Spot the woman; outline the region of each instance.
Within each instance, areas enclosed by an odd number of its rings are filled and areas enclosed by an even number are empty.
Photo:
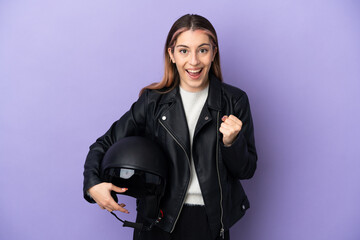
[[[112,125],[110,129],[91,146],[85,163],[84,178],[84,196],[90,202],[95,202],[103,209],[128,213],[124,204],[117,204],[111,197],[110,192],[115,191],[120,193],[126,191],[109,183],[102,183],[99,177],[99,165],[107,149],[120,138],[135,135],[147,136],[160,144],[168,156],[170,162],[169,177],[166,192],[160,204],[165,216],[150,232],[134,232],[134,239],[207,239],[229,239],[229,228],[244,215],[250,205],[239,180],[251,178],[255,172],[257,159],[251,113],[246,92],[222,82],[218,42],[215,30],[209,21],[200,15],[188,15],[181,16],[173,25],[169,32],[165,46],[165,73],[162,81],[143,88],[138,101],[133,104],[130,110]],[[139,215],[137,221],[141,222]]]

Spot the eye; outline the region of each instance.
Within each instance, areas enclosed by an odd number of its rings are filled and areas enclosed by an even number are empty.
[[[201,53],[207,53],[208,51],[208,49],[203,49],[205,48],[201,49],[198,51]]]
[[[187,49],[181,49],[179,52],[183,54],[186,54],[188,52]]]

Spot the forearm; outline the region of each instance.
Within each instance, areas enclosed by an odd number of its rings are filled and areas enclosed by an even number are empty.
[[[234,106],[234,115],[240,120],[242,124],[241,129],[237,136],[230,146],[226,146],[223,144],[221,144],[221,150],[223,161],[231,175],[236,178],[241,179],[247,179],[252,177],[256,169],[257,161],[257,155],[256,151],[254,133],[254,128],[250,108],[248,97],[245,93],[236,103]]]
[[[228,170],[232,176],[238,179],[247,179],[251,178],[254,174],[256,169],[257,163],[257,155],[255,145],[248,144],[244,136],[240,133],[235,140],[231,146],[227,147],[221,144],[221,151],[223,160]]]
[[[88,196],[87,192],[90,188],[102,182],[100,174],[100,170],[101,162],[107,150],[116,142],[120,139],[127,136],[141,135],[144,131],[146,121],[145,118],[146,114],[145,99],[145,92],[139,99],[139,100],[132,105],[130,110],[123,115],[118,121],[114,122],[108,131],[102,136],[97,139],[95,143],[90,146],[90,149],[85,161],[83,174],[84,176],[84,181],[83,190],[85,199],[90,202],[95,202]]]

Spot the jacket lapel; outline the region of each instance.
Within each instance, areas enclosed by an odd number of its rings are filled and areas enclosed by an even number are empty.
[[[177,87],[167,94],[164,95],[167,96],[163,98],[160,103],[170,103],[169,107],[164,109],[164,111],[160,114],[158,119],[166,129],[175,139],[184,149],[190,158],[191,154],[190,153],[190,140],[188,127],[184,110],[181,98],[178,87]]]
[[[194,135],[194,139],[198,133],[206,124],[212,122],[213,118],[209,110],[210,109],[217,110],[215,111],[220,111],[221,109],[221,84],[219,80],[213,75],[209,73],[209,88],[208,97],[206,102],[200,114],[195,130]]]

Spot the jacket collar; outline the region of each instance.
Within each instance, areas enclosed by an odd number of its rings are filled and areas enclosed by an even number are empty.
[[[220,111],[221,109],[221,83],[219,79],[214,75],[210,73],[209,74],[209,91],[207,100],[207,104],[209,108]],[[160,102],[160,104],[175,102],[179,95],[179,85],[172,90],[163,96]]]
[[[210,108],[220,111],[221,109],[221,104],[222,88],[220,80],[214,75],[213,74],[209,74],[209,91],[207,103]]]

